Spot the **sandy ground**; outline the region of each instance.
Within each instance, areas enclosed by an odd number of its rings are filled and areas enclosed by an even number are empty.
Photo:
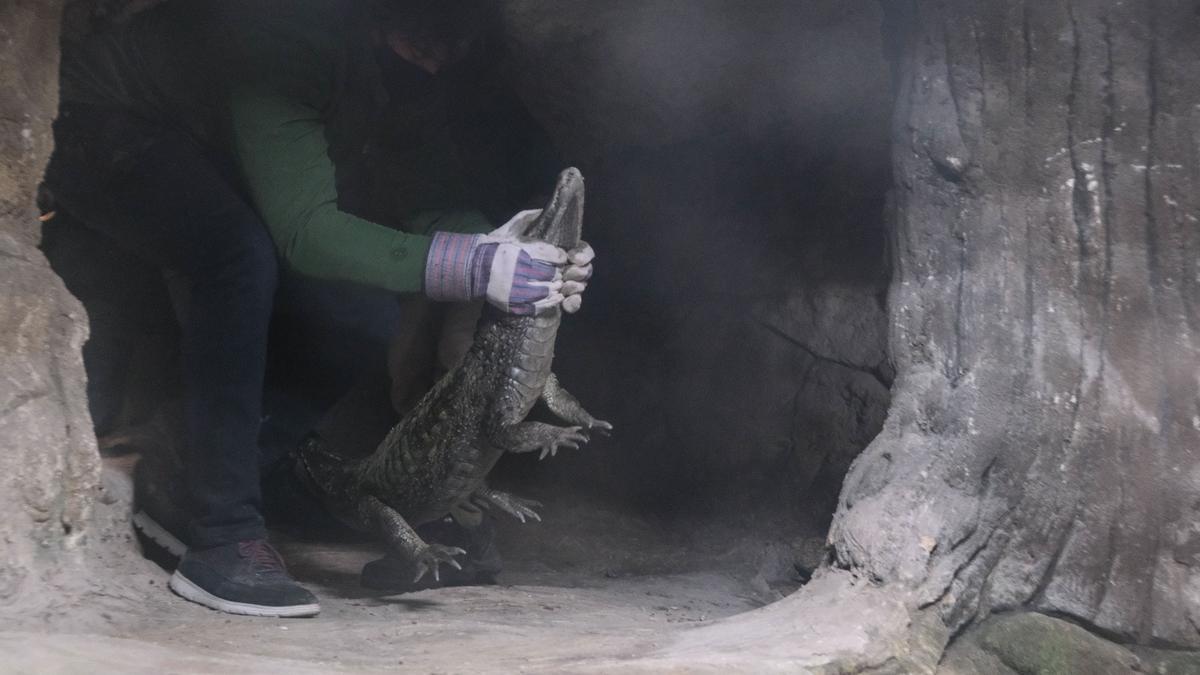
[[[606,671],[632,664],[689,631],[768,604],[796,587],[792,562],[819,547],[819,538],[779,541],[747,534],[740,527],[686,526],[636,518],[593,505],[551,503],[545,508],[546,522],[530,524],[502,523],[498,535],[507,566],[499,585],[440,589],[400,595],[380,595],[357,584],[362,564],[379,556],[381,550],[369,543],[289,540],[275,537],[295,576],[320,596],[323,612],[314,619],[264,619],[227,616],[176,598],[166,590],[167,572],[146,574],[147,601],[144,608],[115,615],[104,634],[49,634],[0,630],[0,672],[39,673],[415,672],[419,673],[566,672],[599,668]]]

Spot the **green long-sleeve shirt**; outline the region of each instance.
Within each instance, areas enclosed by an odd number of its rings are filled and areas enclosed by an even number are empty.
[[[490,226],[476,210],[426,210],[406,220],[406,232],[360,218],[339,208],[335,163],[331,157],[330,130],[363,131],[377,112],[382,88],[372,55],[372,34],[356,3],[340,0],[171,0],[115,31],[63,49],[62,101],[120,108],[187,130],[226,165],[267,226],[284,262],[300,273],[320,278],[357,282],[401,292],[420,291],[431,230],[482,232]],[[361,136],[344,141],[352,146]]]

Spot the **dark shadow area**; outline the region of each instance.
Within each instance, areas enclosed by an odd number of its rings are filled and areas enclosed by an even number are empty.
[[[882,12],[875,3],[721,3],[601,7],[573,1],[550,8],[523,1],[507,12],[512,58],[507,71],[534,117],[544,123],[568,162],[582,167],[589,184],[585,236],[599,251],[597,274],[581,313],[564,324],[555,365],[563,381],[618,428],[615,435],[548,464],[513,458],[497,470],[503,478],[566,494],[586,494],[669,520],[730,523],[753,535],[787,540],[789,532],[823,533],[848,465],[882,427],[894,373],[887,354],[886,292],[890,276],[886,208],[891,179],[889,143],[892,86],[884,49]]]
[[[608,494],[652,512],[718,516],[723,512],[803,516],[817,527],[830,512],[847,465],[882,424],[892,373],[885,354],[884,297],[888,278],[882,213],[888,176],[885,166],[861,166],[841,148],[813,148],[769,138],[716,136],[658,149],[631,149],[603,160],[591,175],[590,236],[599,251],[609,251],[585,311],[563,327],[558,368],[564,381],[593,389],[591,404],[617,424],[618,434],[553,464],[530,468],[546,474],[545,484],[570,484],[593,494]]]

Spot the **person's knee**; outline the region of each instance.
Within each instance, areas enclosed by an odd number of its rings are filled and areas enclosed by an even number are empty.
[[[270,237],[264,231],[251,242],[247,241],[241,253],[240,262],[249,279],[251,278],[255,289],[270,297],[274,295],[279,283],[279,265],[276,250]]]
[[[229,284],[236,287],[239,295],[244,300],[269,301],[274,294],[279,282],[279,265],[274,245],[264,226],[256,222],[242,223],[240,227],[225,228],[224,232],[215,233],[221,238],[214,245],[205,268],[196,272],[201,275],[208,275],[210,280]]]

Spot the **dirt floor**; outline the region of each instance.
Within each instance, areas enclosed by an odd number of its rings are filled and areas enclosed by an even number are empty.
[[[177,599],[166,588],[167,572],[150,567],[145,575],[147,601],[137,610],[107,615],[111,628],[100,634],[48,634],[0,631],[0,671],[25,673],[298,672],[356,672],[395,671],[429,673],[549,672],[619,669],[659,650],[688,631],[767,605],[798,587],[795,561],[818,561],[823,540],[815,533],[785,541],[753,534],[749,524],[698,524],[631,516],[599,505],[570,503],[561,499],[547,502],[542,523],[501,523],[498,535],[506,567],[498,585],[439,589],[401,595],[380,595],[357,584],[361,565],[380,556],[380,548],[365,542],[304,541],[275,537],[295,576],[318,594],[323,606],[319,618],[290,620],[232,617]]]

